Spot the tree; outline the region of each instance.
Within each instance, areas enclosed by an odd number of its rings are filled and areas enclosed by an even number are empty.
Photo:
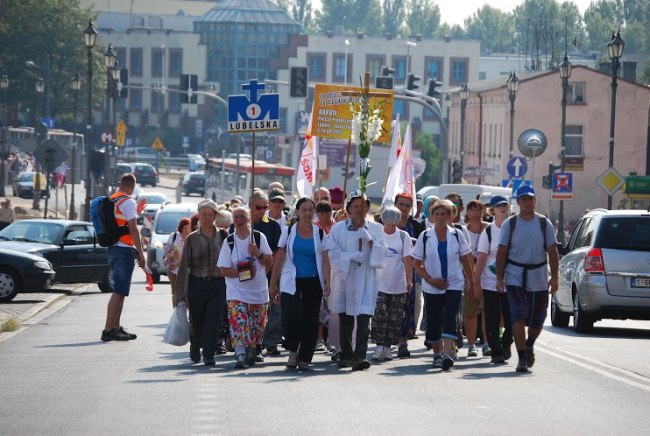
[[[439,6],[430,0],[409,0],[406,10],[406,21],[407,27],[405,36],[418,34],[426,38],[433,37],[440,23],[441,16]]]
[[[7,97],[9,109],[23,111],[30,109],[34,114],[42,115],[34,87],[38,77],[47,75],[33,68],[26,68],[26,61],[30,60],[49,73],[49,88],[50,118],[55,117],[59,122],[63,118],[71,118],[73,95],[70,84],[71,77],[78,71],[85,78],[86,64],[86,49],[84,44],[83,33],[89,19],[94,19],[94,14],[88,9],[81,9],[78,0],[4,0],[0,17],[0,72],[9,76],[10,84]],[[97,55],[95,71],[105,72],[100,59]],[[80,94],[78,113],[83,113],[85,100]]]
[[[624,15],[622,7],[619,1],[613,0],[597,0],[586,9],[584,15],[585,26],[588,37],[587,44],[588,49],[597,52],[606,57],[606,45],[611,39],[611,33],[622,26],[624,22]]]
[[[294,0],[291,10],[291,14],[292,18],[298,22],[302,27],[304,32],[309,32],[312,28],[312,5],[310,0]]]
[[[417,136],[415,148],[420,149],[420,156],[426,163],[426,167],[424,172],[416,182],[416,185],[418,189],[424,186],[440,184],[440,167],[441,163],[440,158],[440,151],[434,142],[432,134],[421,131]]]
[[[382,31],[381,16],[381,11],[379,0],[323,0],[321,10],[315,12],[316,27],[320,33],[324,33],[328,31],[333,31],[339,26],[343,26],[343,32],[356,32],[376,36],[381,35]]]
[[[464,22],[468,38],[481,40],[481,52],[488,55],[496,52],[507,53],[511,52],[511,44],[514,27],[510,15],[486,4],[470,17],[465,19]]]
[[[383,0],[383,19],[384,31],[393,35],[398,35],[405,16],[405,5],[404,0]]]

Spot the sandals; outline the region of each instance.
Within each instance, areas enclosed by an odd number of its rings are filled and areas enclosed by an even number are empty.
[[[288,368],[294,369],[298,367],[297,357],[297,353],[295,352],[290,352],[289,355],[288,361],[286,365],[287,369]]]
[[[298,369],[301,370],[307,370],[311,369],[311,364],[305,361],[299,361],[298,364]]]

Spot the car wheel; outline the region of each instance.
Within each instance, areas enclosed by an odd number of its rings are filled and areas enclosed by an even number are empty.
[[[110,272],[110,269],[107,269],[105,276],[103,281],[98,283],[98,286],[101,292],[106,293],[108,293],[113,292],[112,279]]]
[[[154,182],[150,185],[155,188],[156,186],[156,182]]]
[[[190,194],[188,190],[185,190],[184,194],[185,196],[189,196]]]
[[[568,327],[570,315],[571,314],[567,313],[561,312],[558,306],[555,295],[551,297],[551,322],[553,326],[558,327]]]
[[[0,302],[8,302],[12,300],[18,293],[21,288],[20,279],[15,272],[8,268],[0,267]]]
[[[160,274],[153,272],[152,273],[152,280],[154,284],[156,284],[160,283],[160,278],[161,278]]]
[[[594,323],[593,318],[584,312],[581,306],[579,296],[576,292],[574,300],[573,316],[573,320],[574,330],[578,333],[586,333],[590,332],[593,328]]]

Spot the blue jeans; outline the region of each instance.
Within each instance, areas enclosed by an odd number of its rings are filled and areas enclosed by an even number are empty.
[[[107,248],[107,255],[109,267],[111,271],[113,286],[113,292],[123,296],[128,296],[130,291],[131,281],[136,259],[136,250],[132,248],[119,246],[113,246]]]
[[[434,294],[424,293],[426,316],[427,320],[426,333],[426,341],[430,344],[437,342],[442,338],[446,338],[456,340],[457,338],[456,317],[462,297],[462,291],[448,290],[443,294]]]

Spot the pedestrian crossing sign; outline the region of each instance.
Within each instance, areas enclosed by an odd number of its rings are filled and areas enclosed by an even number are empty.
[[[156,137],[152,145],[152,148],[156,150],[164,150],[165,148],[160,138],[158,137]]]

